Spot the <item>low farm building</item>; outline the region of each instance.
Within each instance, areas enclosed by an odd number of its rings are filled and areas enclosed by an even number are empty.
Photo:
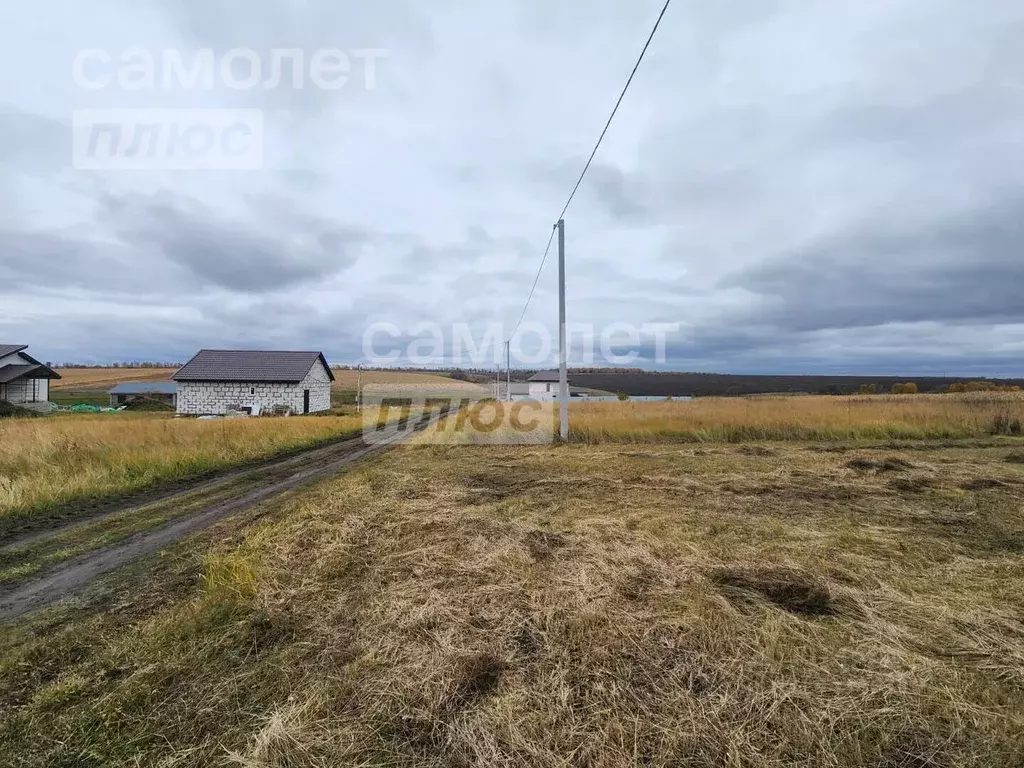
[[[0,344],[0,400],[16,405],[43,410],[49,410],[49,381],[62,378],[57,373],[25,352],[27,345],[7,344]]]
[[[546,400],[557,399],[559,394],[560,374],[559,370],[548,370],[535,373],[528,381],[528,395],[529,399],[540,400]]]
[[[331,406],[331,386],[334,376],[322,352],[292,351],[202,350],[171,377],[177,383],[177,412],[182,415],[219,415],[232,410],[256,414],[266,411],[285,408],[295,413],[313,413],[329,410]]]
[[[123,382],[109,390],[110,402],[110,407],[118,407],[140,398],[160,402],[173,407],[177,405],[177,384],[171,380],[161,382]]]

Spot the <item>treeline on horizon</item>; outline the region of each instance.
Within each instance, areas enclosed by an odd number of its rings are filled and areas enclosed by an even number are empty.
[[[824,394],[829,395],[891,393],[932,393],[966,391],[991,391],[1024,387],[1024,379],[988,379],[922,376],[918,377],[896,376],[802,375],[755,375],[699,373],[653,372],[634,369],[621,371],[574,369],[570,372],[572,386],[627,394],[634,396],[737,396],[761,394]]]

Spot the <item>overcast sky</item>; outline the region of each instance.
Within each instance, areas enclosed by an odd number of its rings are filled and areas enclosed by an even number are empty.
[[[365,327],[387,321],[412,338],[418,322],[514,327],[553,224],[661,7],[661,0],[415,0],[270,2],[266,0],[39,0],[0,8],[0,342],[27,343],[36,357],[53,361],[184,360],[201,347],[323,349],[333,363],[359,362]],[[567,218],[568,320],[601,329],[613,324],[677,323],[663,368],[730,372],[1024,374],[1024,5],[1007,0],[675,0]],[[71,123],[75,109],[262,109],[265,127],[263,167],[257,170],[80,170],[73,167]],[[306,58],[305,87],[232,89],[219,78],[212,89],[161,86],[161,51],[179,50],[187,63],[203,48],[222,56],[235,47],[257,51],[268,79],[273,49],[302,49]],[[384,50],[372,89],[356,63],[345,87],[326,91],[309,82],[309,59],[323,48]],[[134,47],[155,53],[157,87],[129,89],[117,85],[118,55]],[[551,258],[526,318],[554,330],[557,314],[556,260]],[[75,57],[88,48],[109,51],[114,63],[91,62],[88,76],[115,75],[109,88],[85,89],[72,76]]]

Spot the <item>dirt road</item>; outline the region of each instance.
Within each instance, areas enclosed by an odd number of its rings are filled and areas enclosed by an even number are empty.
[[[99,576],[136,559],[153,553],[190,534],[206,528],[224,516],[251,506],[274,496],[329,476],[368,455],[391,446],[405,437],[405,433],[397,433],[391,437],[369,446],[360,439],[349,440],[302,454],[256,469],[243,470],[158,499],[160,506],[187,502],[192,512],[156,528],[135,533],[114,545],[91,551],[46,570],[34,578],[6,590],[0,589],[0,620],[10,620],[74,595]],[[68,534],[116,515],[130,520],[133,509],[120,508],[99,517],[24,537],[2,547],[5,552],[17,547],[45,544],[46,540]],[[209,504],[202,503],[208,497]]]

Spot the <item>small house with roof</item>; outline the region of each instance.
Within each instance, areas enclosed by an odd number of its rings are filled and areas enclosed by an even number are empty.
[[[153,400],[176,408],[177,402],[177,384],[172,381],[155,381],[153,382],[122,382],[109,390],[110,402],[110,407],[118,407],[129,403],[137,399]]]
[[[201,350],[171,377],[177,385],[177,412],[182,415],[217,415],[232,411],[246,412],[256,415],[265,411],[286,409],[294,413],[315,413],[329,410],[331,406],[331,385],[335,377],[322,353],[314,351]]]
[[[548,370],[539,372],[528,378],[528,395],[529,399],[538,400],[544,400],[557,399],[559,391],[560,374],[558,370]]]
[[[26,353],[27,345],[11,344],[0,344],[0,399],[14,405],[40,410],[49,410],[49,381],[62,378],[55,371]]]

